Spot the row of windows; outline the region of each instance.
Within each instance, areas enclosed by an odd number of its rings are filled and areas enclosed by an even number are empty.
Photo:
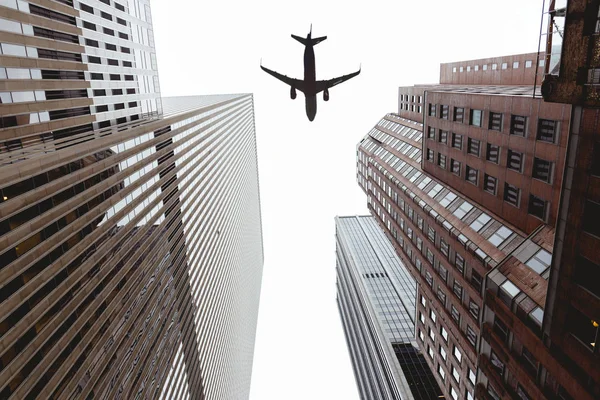
[[[122,25],[127,26],[127,22],[119,17],[115,17],[114,20],[112,15],[108,13],[103,11],[99,11],[99,16],[107,20],[113,21],[113,20]],[[94,12],[94,8],[83,3],[78,3],[80,4],[80,8],[81,10],[91,14],[95,14]],[[123,11],[125,10],[124,7],[117,3],[115,3],[115,7]],[[116,6],[118,5],[119,7]]]
[[[466,71],[467,72],[475,71],[479,71],[480,69],[479,65],[477,64],[472,67],[470,66],[463,67],[463,66],[458,67],[453,67],[452,71],[453,73]],[[498,63],[492,63],[490,64],[484,64],[480,67],[482,71],[493,70],[498,70]],[[533,61],[527,59],[524,64],[524,68],[531,68],[533,65]],[[512,64],[512,69],[518,69],[521,65],[519,61],[514,61]],[[505,62],[501,64],[501,69],[504,70],[508,69],[509,63]],[[544,61],[542,58],[539,62],[539,67],[544,67]]]
[[[112,29],[103,26],[101,31],[105,34],[112,36],[117,36],[122,39],[128,40],[130,36],[126,33],[118,31],[116,32]],[[93,23],[86,21],[82,21],[83,27],[87,29],[95,31],[99,31],[97,25]]]
[[[417,96],[413,95],[408,95],[400,94],[400,101],[404,101],[408,102],[409,101],[414,103],[416,100],[418,103],[422,103],[423,101],[423,96],[421,95]]]
[[[86,37],[85,41],[85,45],[87,46],[99,48],[99,43],[97,40],[87,39]],[[113,51],[117,51],[117,46],[109,43],[104,43],[104,48],[107,50]],[[120,46],[120,50],[122,53],[131,54],[131,49],[126,47]]]
[[[450,115],[450,106],[446,105],[440,105],[439,116],[437,104],[428,104],[428,115],[434,117],[460,123],[465,123],[465,108],[461,107],[454,107],[453,115]],[[557,137],[559,124],[558,121],[539,118],[538,121],[536,139],[544,142],[555,143]],[[529,117],[512,114],[510,116],[509,134],[525,137],[528,137]],[[487,129],[502,132],[504,129],[504,114],[496,112],[489,111]],[[483,127],[484,111],[476,109],[469,109],[469,115],[468,124],[474,126]]]

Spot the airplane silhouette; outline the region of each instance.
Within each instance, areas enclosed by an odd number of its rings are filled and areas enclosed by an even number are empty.
[[[352,78],[360,73],[361,69],[356,72],[346,75],[328,80],[317,81],[315,70],[315,57],[313,47],[317,44],[327,39],[327,36],[316,38],[311,38],[312,30],[312,23],[311,28],[306,38],[303,38],[292,34],[291,37],[305,45],[304,60],[304,80],[294,79],[281,74],[262,66],[262,59],[260,63],[263,70],[291,87],[290,94],[291,99],[296,99],[296,89],[304,93],[305,97],[305,101],[306,113],[309,120],[313,121],[315,117],[317,109],[317,105],[316,94],[323,91],[323,101],[329,101],[329,93],[328,89],[343,82]]]

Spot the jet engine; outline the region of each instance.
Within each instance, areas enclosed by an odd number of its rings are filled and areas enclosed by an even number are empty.
[[[323,93],[323,99],[324,101],[328,101],[329,99],[329,94],[328,89],[325,89]]]
[[[296,89],[292,86],[290,90],[290,96],[293,101],[295,99],[297,95],[296,93]]]

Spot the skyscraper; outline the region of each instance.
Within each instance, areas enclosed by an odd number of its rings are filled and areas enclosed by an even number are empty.
[[[389,241],[371,216],[354,216],[350,217],[336,217],[336,237],[338,304],[360,395],[364,399],[437,399],[441,392],[426,362],[423,354],[419,351],[414,338],[416,285],[414,280],[399,259]]]
[[[419,345],[432,356],[427,358],[447,398],[495,398],[594,398],[595,369],[580,371],[567,364],[563,354],[550,346],[553,336],[544,336],[546,300],[558,294],[555,283],[549,283],[561,197],[569,185],[563,186],[565,159],[572,124],[570,104],[553,104],[544,102],[539,91],[545,69],[553,70],[558,65],[543,54],[520,55],[441,64],[439,85],[417,86],[399,89],[399,112],[386,115],[358,145],[357,180],[367,195],[370,210],[391,238],[398,254],[411,271],[418,284],[417,335]],[[584,336],[593,344],[594,315],[588,320],[576,314]],[[587,211],[595,216],[593,204]]]
[[[0,88],[0,137],[0,398],[92,396],[96,397],[231,398],[248,397],[263,259],[252,95],[243,94],[160,99],[149,2],[138,0],[121,3],[105,0],[81,2],[3,2],[1,23]]]

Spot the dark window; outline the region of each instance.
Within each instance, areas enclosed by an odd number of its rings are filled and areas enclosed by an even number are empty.
[[[441,143],[447,143],[447,140],[448,132],[443,130],[439,130],[439,137],[438,141]]]
[[[600,204],[589,200],[585,202],[583,220],[583,230],[596,236],[600,237]]]
[[[122,32],[118,32],[118,34],[120,38],[128,40],[128,36],[127,34]]]
[[[427,137],[430,139],[435,139],[435,128],[430,126],[428,128],[428,132]]]
[[[123,67],[132,67],[132,62],[130,61],[123,61]]]
[[[435,230],[431,227],[428,227],[428,237],[431,242],[435,243],[435,238],[436,234]]]
[[[110,5],[110,1],[108,0],[100,0],[101,2],[105,4]]]
[[[465,262],[463,257],[457,253],[455,255],[455,266],[457,269],[461,274],[462,275],[464,271]]]
[[[469,166],[466,166],[466,170],[465,179],[471,183],[475,185],[479,184],[478,183],[478,170],[475,169]]]
[[[521,356],[522,356],[523,364],[529,371],[532,375],[536,375],[537,373],[537,360],[533,354],[524,346],[523,345]]]
[[[469,302],[469,311],[473,317],[477,320],[479,319],[479,316],[480,308],[478,304],[471,300]]]
[[[112,21],[112,15],[109,14],[105,12],[101,11],[101,17],[108,20]]]
[[[123,53],[130,54],[131,52],[130,48],[125,47],[121,47],[121,52]]]
[[[499,359],[495,352],[492,349],[491,354],[490,361],[492,366],[500,376],[503,376],[504,370],[505,367],[503,362]]]
[[[111,80],[121,80],[121,78],[119,74],[111,74],[109,75],[110,79]]]
[[[496,178],[486,174],[484,176],[484,190],[494,195],[496,195],[497,185],[497,180]]]
[[[103,112],[107,112],[108,110],[108,106],[106,105],[99,105],[101,106],[96,106],[96,112],[98,113]]]
[[[428,115],[431,116],[436,116],[436,105],[434,104],[429,104],[429,111]]]
[[[115,2],[114,4],[115,8],[116,8],[121,11],[125,11],[125,7],[122,5]]]
[[[461,172],[461,163],[453,159],[451,159],[451,169],[452,173],[457,175],[460,176]]]
[[[597,283],[600,282],[600,265],[594,263],[583,256],[579,255],[576,260],[575,265],[574,280],[580,285],[585,288],[598,297],[600,297],[600,285]]]
[[[126,118],[124,117],[120,117],[122,118],[117,118],[116,121],[117,124],[123,124],[127,122]]]
[[[87,89],[80,89],[78,90],[63,90],[45,91],[45,95],[47,100],[61,99],[70,98],[76,98],[87,97]]]
[[[532,174],[533,178],[539,179],[550,184],[551,182],[553,166],[553,163],[539,158],[534,158],[533,172]]]
[[[462,135],[454,133],[452,135],[452,147],[459,149],[462,149]]]
[[[428,161],[433,162],[434,160],[434,151],[431,149],[427,149],[427,159]]]
[[[442,280],[442,281],[447,282],[448,273],[446,268],[444,267],[440,264],[439,266],[438,273],[440,276]]]
[[[460,321],[460,314],[457,308],[453,305],[451,307],[451,315],[454,320],[458,325]]]
[[[466,335],[469,342],[472,346],[476,346],[477,340],[477,336],[474,330],[468,324],[467,328]]]
[[[119,65],[118,60],[114,59],[107,59],[108,65],[114,66],[118,66]]]
[[[499,162],[500,147],[489,143],[488,142],[487,147],[486,160],[498,164]]]
[[[473,269],[471,272],[471,277],[470,282],[473,287],[474,288],[479,292],[481,292],[482,284],[482,277],[478,272]]]
[[[457,280],[454,280],[453,287],[453,291],[456,296],[460,299],[462,299],[463,288],[462,287],[458,282]]]
[[[600,176],[600,142],[595,142],[593,146],[592,164],[591,167],[591,175],[596,176]]]
[[[523,116],[513,115],[511,117],[511,123],[510,134],[521,136],[526,136],[527,121],[527,117]]]
[[[38,48],[38,58],[49,59],[63,60],[68,61],[82,62],[81,54],[64,52]]]
[[[557,128],[558,124],[557,121],[543,119],[539,119],[538,122],[537,140],[553,143],[555,142],[557,134]]]
[[[127,22],[126,21],[122,19],[117,17],[116,20],[118,21],[116,22],[122,25],[127,26]]]
[[[490,112],[490,116],[489,127],[490,130],[502,131],[502,128],[503,114],[499,113]]]
[[[91,63],[101,64],[101,60],[100,57],[92,56],[88,55],[88,61]]]
[[[89,39],[85,39],[85,44],[88,46],[95,47],[99,47],[99,45],[98,41]]]
[[[438,153],[438,166],[443,169],[446,169],[446,156],[440,153]]]
[[[514,186],[507,183],[505,183],[504,194],[504,201],[505,201],[512,205],[516,207],[519,207],[520,194],[520,189]]]
[[[126,90],[127,94],[134,94],[136,93],[135,88],[129,88]]]
[[[587,347],[592,351],[597,340],[599,324],[591,318],[585,315],[570,305],[567,317],[567,321],[565,328],[567,329]]]
[[[134,76],[132,75],[125,75],[124,77],[126,81],[132,81],[134,80]]]
[[[52,70],[41,70],[42,79],[56,79],[54,80],[62,79],[85,80],[84,72],[78,71],[53,70]]]
[[[85,4],[80,2],[80,9],[83,11],[93,14],[94,12],[93,8]]]
[[[94,80],[103,80],[103,74],[101,73],[91,73],[91,79]]]
[[[49,111],[50,120],[54,120],[72,117],[84,115],[89,115],[90,111],[89,107],[78,107],[76,108],[67,109],[59,110]]]
[[[137,107],[137,102],[129,102],[128,105],[128,107],[133,108],[133,107]]]
[[[29,11],[31,14],[51,19],[57,21],[72,25],[76,25],[76,21],[75,17],[63,14],[49,9],[43,8],[33,4],[29,4]]]
[[[441,105],[441,117],[439,118],[446,119],[447,121],[449,114],[449,106],[447,105]]]
[[[522,172],[522,165],[523,157],[522,153],[517,152],[509,149],[508,151],[507,158],[507,168],[520,172]]]
[[[114,30],[104,27],[103,28],[103,32],[106,34],[113,36],[115,36],[114,31]]]
[[[464,108],[459,107],[455,107],[454,110],[454,121],[456,122],[460,122],[460,123],[464,122]]]
[[[125,108],[125,107],[124,103],[117,103],[119,104],[114,104],[114,109],[116,110],[120,110]]]
[[[33,26],[34,36],[39,37],[60,41],[71,43],[79,43],[79,39],[78,36],[56,31],[44,28],[39,28],[41,27]]]
[[[121,95],[123,94],[123,90],[121,89],[112,89],[112,95]]]
[[[483,116],[483,112],[482,110],[478,110],[472,109],[470,113],[470,123],[471,125],[481,127],[482,125]]]
[[[494,333],[495,333],[501,338],[502,342],[507,343],[508,339],[509,331],[507,326],[496,316],[494,319],[493,329]]]
[[[105,47],[107,50],[116,51],[117,49],[116,45],[107,43],[105,43]]]
[[[480,141],[476,139],[469,138],[468,141],[468,148],[467,150],[469,154],[477,155],[475,156],[479,157],[480,153]]]
[[[96,25],[92,23],[85,21],[83,21],[83,27],[87,29],[94,30],[95,32],[96,28]]]

